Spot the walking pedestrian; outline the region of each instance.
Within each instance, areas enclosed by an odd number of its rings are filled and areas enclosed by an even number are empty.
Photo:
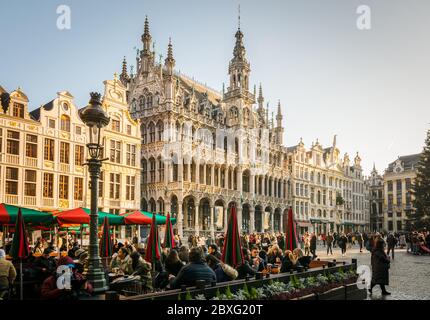
[[[394,249],[397,243],[397,240],[391,232],[387,237],[387,255],[389,256],[391,250],[392,258],[393,260],[394,258]]]
[[[371,262],[372,270],[372,274],[371,287],[369,288],[369,292],[371,295],[373,290],[374,286],[379,285],[381,289],[383,295],[390,295],[391,293],[386,290],[385,285],[389,285],[389,273],[390,261],[389,256],[385,253],[384,249],[385,243],[382,239],[378,239],[375,247],[372,251]]]
[[[310,251],[312,255],[312,259],[315,259],[317,257],[316,252],[317,242],[317,238],[315,234],[316,233],[312,233],[312,235],[310,241]]]
[[[348,239],[344,233],[342,233],[342,234],[338,241],[339,247],[341,248],[341,252],[342,256],[344,256],[346,255],[346,251],[348,240]]]
[[[331,255],[333,255],[332,248],[333,239],[333,235],[329,232],[326,239],[327,245],[327,256],[329,253],[329,251]]]
[[[358,233],[356,239],[357,237],[357,241],[359,245],[360,251],[360,253],[362,253],[363,243],[364,242],[363,237],[361,233]]]

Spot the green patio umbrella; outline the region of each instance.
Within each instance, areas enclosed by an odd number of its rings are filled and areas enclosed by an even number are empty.
[[[21,210],[21,213],[24,219],[26,224],[35,224],[33,225],[42,224],[51,224],[54,222],[54,218],[52,214],[32,209],[2,203],[0,206],[0,225],[13,225],[16,221],[19,210]]]
[[[244,260],[241,243],[241,238],[239,234],[237,217],[236,210],[236,206],[232,206],[230,212],[230,216],[229,218],[227,232],[225,238],[222,255],[222,261],[227,264],[233,267],[237,267],[239,265],[244,263]]]
[[[20,299],[23,300],[23,281],[22,260],[27,257],[28,257],[30,252],[26,234],[24,221],[20,208],[18,211],[15,227],[15,233],[14,233],[12,245],[10,253],[13,259],[20,259]]]
[[[168,212],[166,219],[165,233],[164,242],[164,247],[167,248],[175,248],[175,244],[173,230],[171,221],[170,216],[170,215]]]
[[[151,263],[154,271],[155,266],[155,262],[160,259],[161,255],[161,247],[159,242],[158,231],[158,227],[157,227],[155,214],[153,214],[153,215],[150,232],[147,242],[146,252],[145,255],[145,260]]]

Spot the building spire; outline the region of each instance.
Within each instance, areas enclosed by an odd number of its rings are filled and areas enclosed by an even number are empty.
[[[167,56],[165,60],[165,65],[169,74],[169,75],[173,75],[173,70],[175,65],[175,61],[173,57],[173,49],[171,41],[171,39],[169,36],[169,41],[167,53]]]
[[[151,42],[152,38],[150,34],[149,27],[148,17],[146,16],[145,15],[144,32],[141,38],[144,45],[143,50],[144,54],[149,54],[151,49]]]
[[[127,64],[126,57],[124,56],[122,64],[122,71],[120,75],[120,81],[124,84],[122,85],[126,86],[130,79],[130,78],[127,72]]]
[[[281,104],[279,99],[278,102],[278,108],[276,117],[277,125],[278,128],[282,127],[282,121],[283,117],[281,111]]]

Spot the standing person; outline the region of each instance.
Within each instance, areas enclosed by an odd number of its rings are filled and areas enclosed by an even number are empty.
[[[310,236],[308,232],[309,231],[306,231],[303,237],[304,247],[305,255],[309,256],[310,252]]]
[[[389,256],[385,253],[384,249],[385,243],[382,239],[377,239],[375,248],[372,251],[371,261],[372,271],[372,275],[371,286],[368,293],[372,294],[373,287],[379,284],[383,295],[390,295],[391,293],[386,290],[385,285],[389,285],[389,274],[390,260]]]
[[[317,257],[316,252],[317,242],[317,238],[315,234],[316,233],[312,233],[312,235],[310,241],[310,251],[312,254],[312,259],[315,259]]]
[[[342,256],[345,256],[346,252],[347,245],[348,239],[344,233],[342,233],[342,234],[338,241],[339,246],[341,249]]]
[[[394,259],[394,249],[397,243],[397,239],[395,237],[392,233],[389,233],[387,237],[387,255],[389,256],[391,250],[392,255],[392,259]]]
[[[358,231],[356,238],[359,245],[360,251],[360,253],[362,253],[363,243],[364,239],[363,241],[363,237],[361,233],[359,232]]]
[[[337,232],[334,232],[333,235],[333,248],[336,248],[336,245],[338,240],[338,236]]]
[[[332,234],[330,233],[332,232],[329,232],[326,239],[327,245],[327,256],[329,253],[329,251],[331,255],[333,255],[332,248],[332,244],[334,239]]]

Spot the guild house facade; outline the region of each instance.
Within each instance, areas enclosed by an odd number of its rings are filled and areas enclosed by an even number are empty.
[[[89,178],[85,164],[87,157],[87,128],[79,117],[78,108],[74,103],[72,94],[66,91],[58,92],[56,97],[44,105],[29,112],[29,99],[21,88],[10,92],[0,86],[1,103],[0,118],[0,202],[45,211],[65,210],[80,207],[90,207]],[[104,82],[103,106],[111,118],[109,125],[104,131],[104,153],[108,160],[103,163],[101,179],[99,183],[99,210],[117,213],[139,209],[140,205],[140,187],[141,173],[140,162],[141,144],[140,123],[130,117],[126,97],[126,89],[117,78]]]
[[[250,89],[251,66],[247,58],[243,39],[244,35],[239,27],[236,33],[232,59],[227,66],[228,85],[219,92],[176,71],[173,46],[169,40],[165,62],[156,63],[148,20],[146,19],[142,37],[143,49],[138,51],[136,72],[128,74],[125,59],[120,79],[127,91],[127,96],[131,117],[141,122],[141,208],[153,212],[169,212],[178,218],[177,230],[180,235],[198,234],[213,238],[217,232],[225,231],[228,210],[234,205],[237,209],[240,229],[245,232],[279,231],[283,229],[288,208],[292,206],[303,232],[307,230],[322,233],[332,230],[342,231],[363,229],[367,228],[369,216],[365,209],[364,180],[358,154],[350,165],[348,154],[341,160],[335,141],[331,147],[324,148],[317,142],[307,151],[302,142],[291,148],[286,148],[283,143],[284,133],[282,107],[278,101],[276,117],[269,120],[269,106],[265,105],[262,87]]]

